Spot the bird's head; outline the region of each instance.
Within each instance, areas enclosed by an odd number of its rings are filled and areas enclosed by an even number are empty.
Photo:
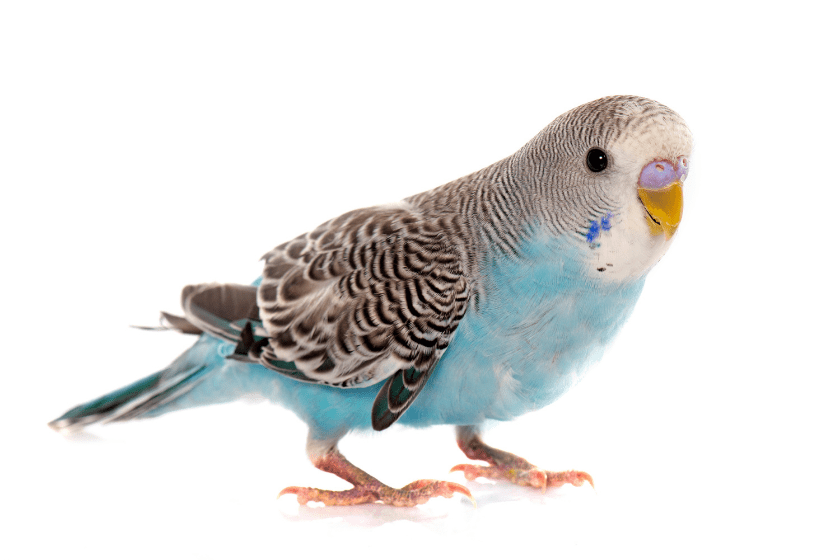
[[[688,173],[692,142],[690,130],[678,114],[656,101],[634,96],[614,96],[600,99],[580,106],[558,117],[514,156],[518,179],[540,224],[553,234],[569,237],[582,247],[593,276],[620,281],[642,276],[660,259],[669,246],[682,218],[684,182]]]

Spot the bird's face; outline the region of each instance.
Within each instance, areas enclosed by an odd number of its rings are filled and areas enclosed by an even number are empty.
[[[602,227],[591,246],[593,264],[600,263],[594,270],[613,279],[622,280],[643,275],[660,260],[670,245],[682,219],[684,183],[688,175],[691,141],[686,128],[672,119],[662,119],[661,123],[655,120],[639,133],[624,135],[607,144],[607,157],[612,159],[615,171],[603,187],[613,192],[618,203],[612,227],[604,232]]]
[[[579,107],[561,116],[536,138],[532,147],[543,155],[550,153],[552,164],[532,172],[536,186],[536,205],[543,223],[549,222],[580,246],[585,257],[585,269],[594,277],[615,281],[632,280],[646,274],[660,259],[670,245],[682,218],[684,183],[688,174],[692,140],[690,131],[680,116],[658,102],[636,97],[614,97],[599,100]]]

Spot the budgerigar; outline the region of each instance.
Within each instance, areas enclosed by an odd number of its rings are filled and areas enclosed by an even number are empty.
[[[449,481],[420,480],[399,489],[388,487],[348,461],[338,450],[337,442],[351,430],[383,430],[397,422],[409,426],[456,425],[456,441],[467,457],[489,465],[456,465],[469,480],[479,476],[542,488],[593,480],[580,471],[550,472],[482,442],[481,427],[487,421],[506,421],[549,404],[575,384],[586,365],[597,359],[631,313],[648,274],[670,245],[682,217],[683,191],[692,145],[691,133],[681,117],[661,103],[640,97],[614,96],[584,104],[558,117],[513,155],[463,178],[392,204],[355,210],[331,220],[267,253],[262,277],[252,285],[210,284],[187,286],[181,294],[185,318],[164,314],[172,328],[199,335],[198,341],[168,367],[129,386],[74,408],[49,424],[58,430],[77,429],[93,422],[156,416],[177,409],[232,400],[243,394],[259,393],[295,412],[309,427],[307,450],[313,465],[353,484],[344,492],[290,486],[281,493],[295,494],[302,505],[312,500],[337,505],[377,502],[410,507],[436,496],[471,495],[466,487]]]

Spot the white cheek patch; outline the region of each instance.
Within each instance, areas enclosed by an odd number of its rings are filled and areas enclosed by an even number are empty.
[[[591,277],[614,282],[623,282],[638,279],[647,273],[660,259],[671,242],[664,240],[664,236],[652,237],[640,209],[636,216],[631,207],[627,211],[606,214],[598,219],[591,222],[587,238],[589,250],[585,252],[587,256],[584,268]]]

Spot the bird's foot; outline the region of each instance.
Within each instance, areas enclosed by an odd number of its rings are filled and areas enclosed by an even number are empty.
[[[343,491],[333,491],[314,488],[296,487],[289,487],[281,491],[278,497],[287,494],[295,494],[300,505],[304,505],[311,501],[320,502],[328,506],[353,505],[376,503],[400,507],[411,507],[428,502],[431,498],[438,497],[452,498],[456,492],[467,496],[475,505],[475,501],[468,489],[459,484],[451,482],[434,480],[418,480],[398,489],[393,488],[381,483],[374,485],[356,486],[352,489]]]
[[[342,491],[334,491],[303,487],[287,487],[277,495],[295,494],[300,505],[304,505],[311,501],[320,502],[328,506],[353,505],[377,503],[400,507],[410,507],[426,503],[432,498],[437,497],[452,498],[456,492],[465,495],[475,506],[475,501],[467,487],[453,482],[433,480],[418,480],[398,489],[387,486],[352,464],[337,451],[333,450],[313,461],[317,468],[336,475],[353,484],[354,488]]]
[[[452,468],[450,472],[461,471],[467,480],[474,480],[481,477],[493,480],[506,480],[521,486],[528,486],[545,490],[548,487],[561,486],[568,483],[578,487],[587,481],[594,487],[593,479],[588,473],[580,471],[565,471],[559,472],[547,471],[534,467],[527,469],[497,465],[484,466],[469,464],[459,464]]]
[[[486,445],[474,429],[466,427],[459,427],[457,434],[457,443],[468,458],[487,462],[490,466],[485,466],[470,464],[459,464],[452,468],[450,472],[459,471],[463,472],[466,479],[471,480],[481,477],[493,480],[506,480],[521,486],[535,487],[544,490],[548,487],[554,487],[571,484],[577,487],[582,486],[584,482],[588,482],[594,488],[593,478],[587,473],[580,471],[565,471],[559,472],[547,471],[540,469],[524,459],[512,454]]]

